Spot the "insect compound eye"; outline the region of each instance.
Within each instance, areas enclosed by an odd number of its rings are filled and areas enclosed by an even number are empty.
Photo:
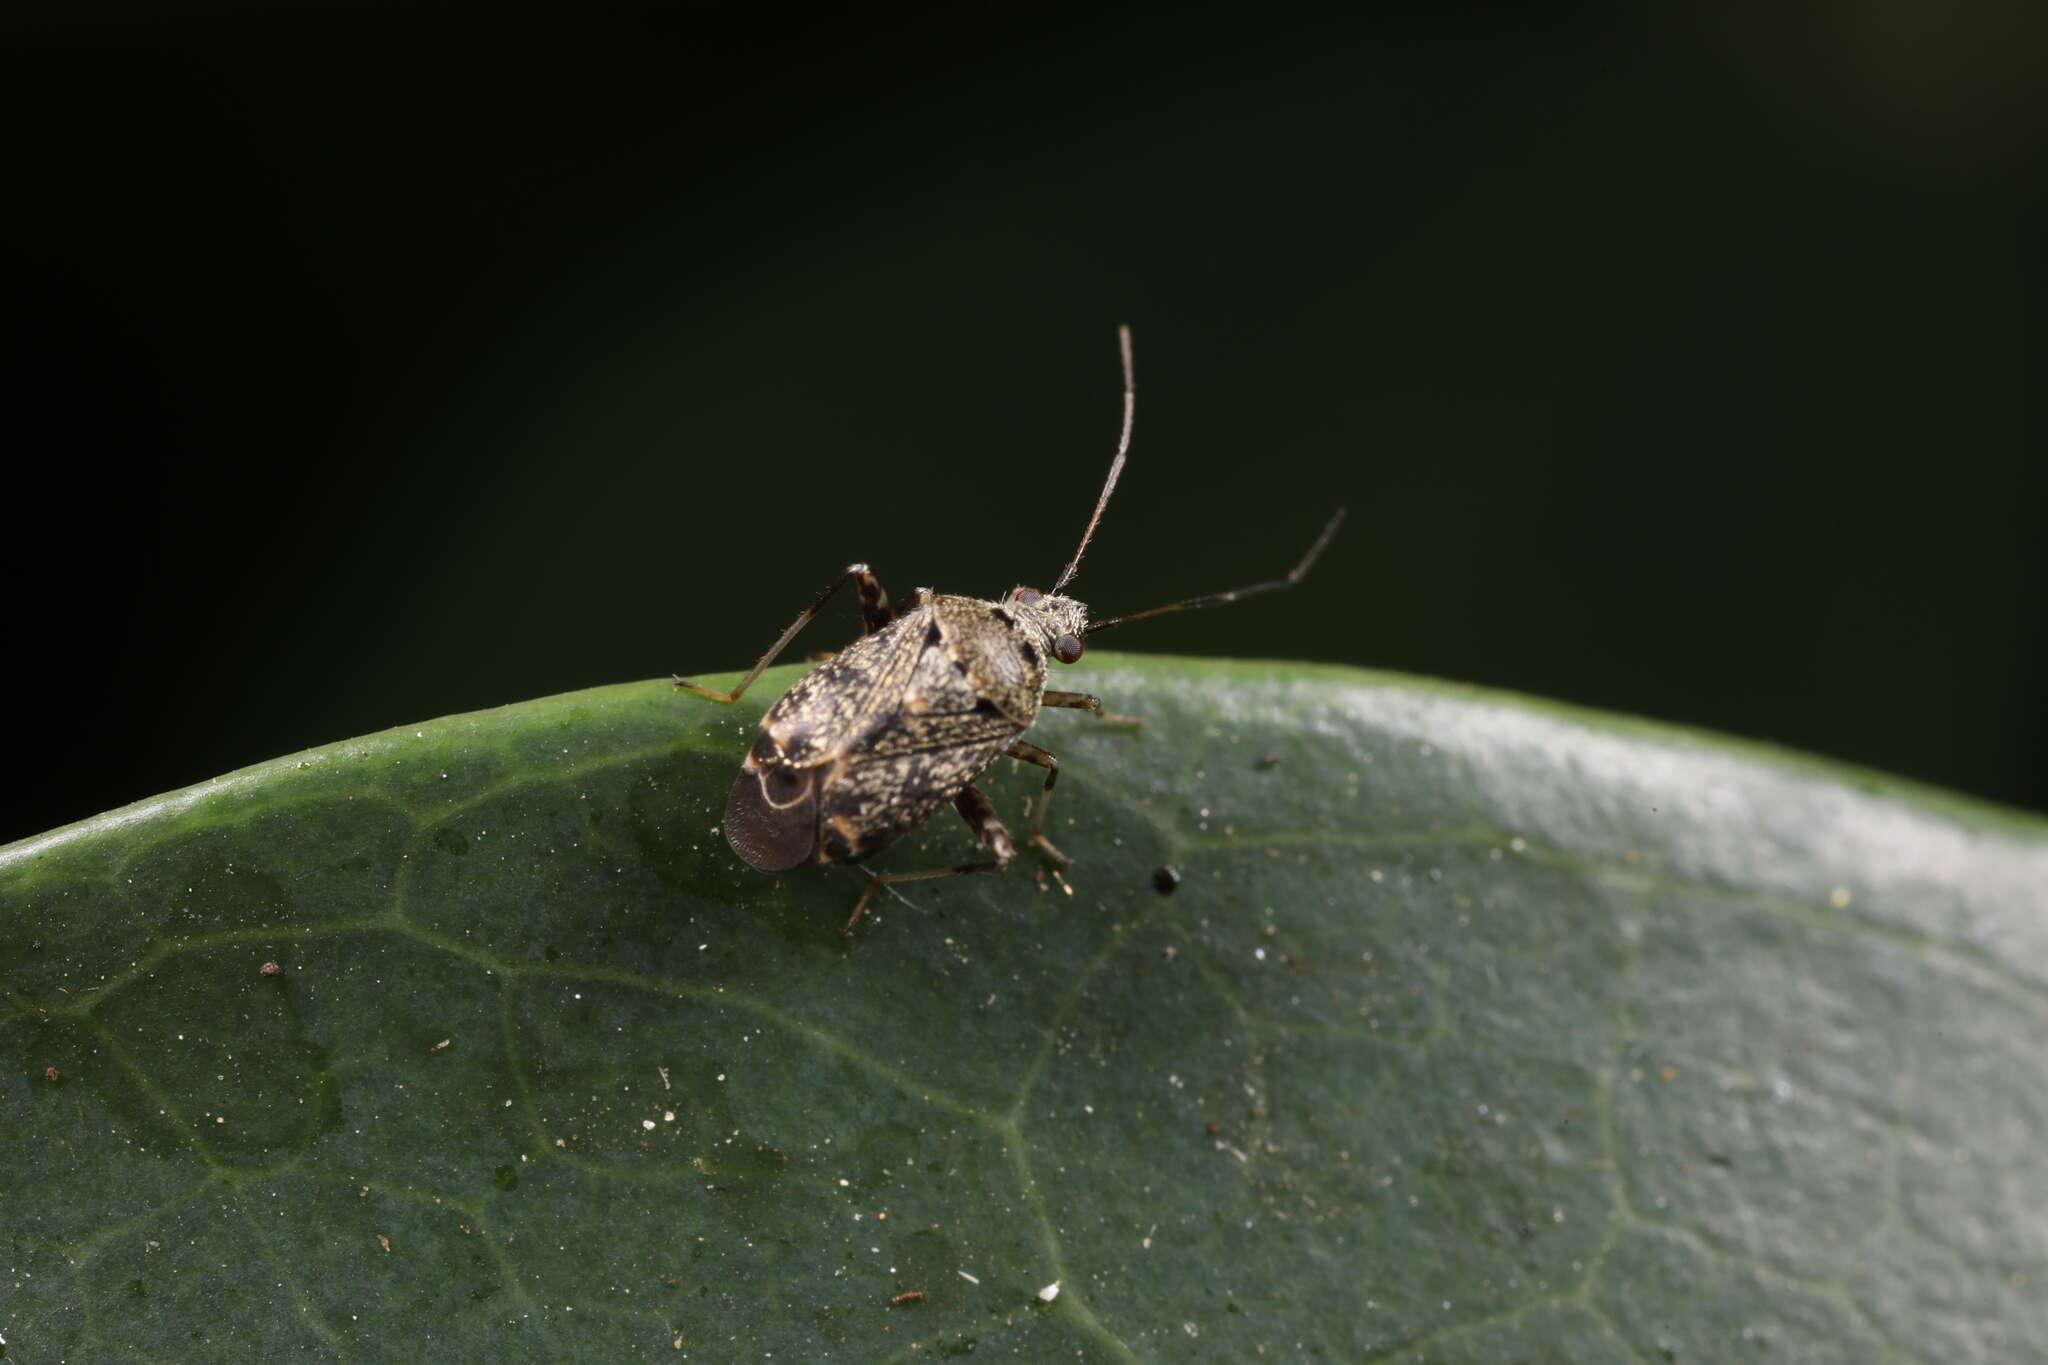
[[[1083,656],[1084,644],[1081,638],[1072,634],[1063,634],[1054,641],[1053,651],[1056,658],[1063,664],[1071,664],[1076,662]]]
[[[1042,599],[1043,595],[1038,589],[1021,587],[1014,590],[1012,598],[1020,604],[1026,606],[1037,606]]]

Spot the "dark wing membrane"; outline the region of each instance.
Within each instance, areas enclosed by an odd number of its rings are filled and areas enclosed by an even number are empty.
[[[829,862],[855,862],[882,851],[948,801],[979,774],[1021,729],[1001,716],[919,717],[956,726],[951,742],[918,747],[874,745],[845,761],[826,784],[819,811],[820,858]],[[963,721],[974,724],[973,738],[962,738],[957,728]]]
[[[730,845],[749,865],[764,871],[782,871],[811,861],[817,854],[819,768],[795,770],[784,767],[759,767],[751,758],[742,767],[730,788],[724,828]]]

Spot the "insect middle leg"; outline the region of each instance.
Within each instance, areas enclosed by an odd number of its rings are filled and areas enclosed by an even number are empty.
[[[1005,751],[1008,756],[1046,768],[1048,775],[1032,813],[1029,829],[1031,843],[1041,848],[1063,866],[1071,865],[1072,859],[1059,850],[1044,834],[1043,825],[1059,772],[1059,759],[1041,747],[1019,740]],[[1042,706],[1088,710],[1103,720],[1140,728],[1144,723],[1143,718],[1104,711],[1099,698],[1093,694],[1049,689],[1043,693]]]
[[[1015,856],[1015,843],[986,795],[970,784],[954,797],[954,804],[991,856],[991,861],[918,871],[868,874],[869,880],[842,932],[851,935],[873,893],[880,887],[901,882],[937,879],[998,870],[1006,866]]]
[[[836,593],[850,581],[856,582],[862,609],[865,633],[873,635],[895,619],[887,595],[879,581],[866,564],[858,563],[849,566],[806,607],[730,693],[720,692],[671,675],[676,690],[689,690],[706,697],[726,703],[736,702],[744,692],[774,661],[806,625],[813,620]]]
[[[1043,850],[1062,866],[1071,865],[1072,859],[1059,850],[1043,833],[1043,825],[1059,772],[1059,760],[1053,753],[1028,742],[1019,739],[1005,750],[1006,756],[1046,768],[1047,776],[1039,798],[1034,804],[1029,825],[1029,841]]]

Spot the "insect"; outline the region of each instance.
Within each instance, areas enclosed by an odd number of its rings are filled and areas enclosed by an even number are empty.
[[[1077,549],[1049,592],[1020,585],[993,602],[920,588],[896,608],[866,563],[851,564],[818,594],[729,693],[674,678],[674,687],[733,704],[840,590],[852,582],[863,612],[864,635],[799,680],[767,713],[729,793],[724,829],[734,852],[759,871],[780,871],[814,863],[855,864],[881,852],[950,800],[988,855],[980,861],[920,871],[872,872],[844,928],[850,935],[876,890],[889,884],[994,871],[1016,858],[1016,842],[974,780],[1001,754],[1041,767],[1047,775],[1029,814],[1029,842],[1062,867],[1072,862],[1045,834],[1045,818],[1061,768],[1054,754],[1021,738],[1045,707],[1083,709],[1111,722],[1142,723],[1105,711],[1095,694],[1046,688],[1048,660],[1070,665],[1082,657],[1087,636],[1153,615],[1216,605],[1296,584],[1304,577],[1344,519],[1340,508],[1285,578],[1186,599],[1115,618],[1091,621],[1084,603],[1061,594],[1074,577],[1126,463],[1136,409],[1130,332],[1118,329],[1124,379],[1122,428],[1115,456]]]

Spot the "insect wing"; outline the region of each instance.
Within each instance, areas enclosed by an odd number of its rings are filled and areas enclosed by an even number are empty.
[[[799,680],[767,713],[751,752],[730,787],[724,825],[729,844],[749,865],[764,871],[782,871],[814,860],[819,848],[819,791],[831,778],[843,753],[859,747],[879,719],[893,709],[917,662],[922,631],[907,618],[858,641]]]
[[[848,748],[820,795],[820,855],[830,862],[852,862],[881,851],[955,796],[1030,722],[1029,711],[1020,719],[990,699],[971,647],[979,634],[958,616],[967,599],[943,597],[901,622],[920,646],[907,682],[892,704],[877,707],[873,725],[858,746]]]
[[[931,721],[968,723],[972,738],[963,738],[958,726],[942,745],[880,753],[868,751],[849,759],[834,774],[823,797],[820,832],[822,858],[832,862],[854,862],[879,852],[916,826],[973,780],[1018,732],[1016,725],[994,715],[925,717]]]
[[[761,729],[772,739],[782,762],[798,767],[813,767],[858,749],[895,712],[917,666],[928,622],[918,613],[900,618],[882,631],[861,638],[799,680],[765,715]]]
[[[730,845],[749,865],[764,871],[781,871],[807,863],[816,856],[819,768],[793,769],[779,765],[764,770],[749,760],[740,770],[730,788],[724,828]],[[771,798],[770,787],[786,798],[781,804]]]

